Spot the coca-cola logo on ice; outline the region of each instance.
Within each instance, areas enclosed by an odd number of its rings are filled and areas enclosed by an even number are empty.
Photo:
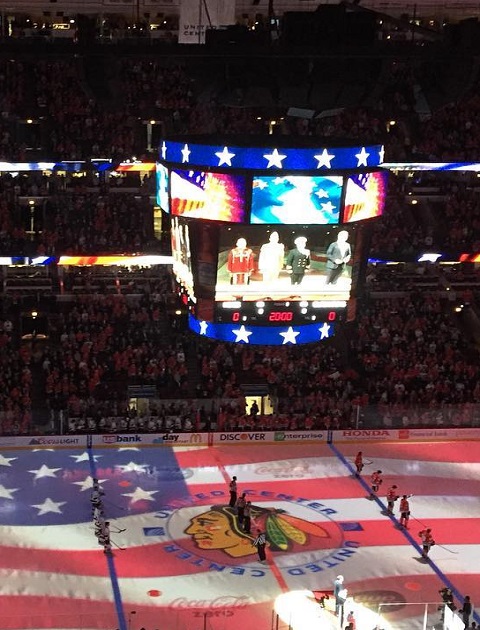
[[[244,608],[251,604],[252,602],[251,598],[246,596],[221,596],[212,600],[203,600],[187,599],[186,597],[182,597],[172,600],[169,606],[170,608],[183,609],[195,609],[199,608],[210,609],[239,608]]]
[[[392,613],[401,610],[405,607],[405,598],[401,593],[389,590],[370,590],[357,593],[355,593],[355,601],[364,605],[374,610],[378,610],[379,606],[385,605],[385,610],[388,610],[388,613]]]
[[[255,470],[255,474],[262,476],[271,476],[277,479],[280,478],[304,478],[309,474],[310,469],[307,463],[302,463],[294,464],[287,462],[280,462],[258,466]]]

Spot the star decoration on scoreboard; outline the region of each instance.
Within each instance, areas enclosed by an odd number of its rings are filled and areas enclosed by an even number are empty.
[[[295,344],[297,343],[296,339],[300,333],[299,331],[295,331],[292,327],[288,327],[288,329],[284,332],[280,332],[279,335],[284,338],[283,339],[282,345],[289,344],[287,343]]]
[[[329,336],[330,325],[325,322],[322,326],[318,329],[320,333],[320,340],[322,340],[328,338]]]
[[[379,153],[379,163],[382,164],[383,164],[385,156],[385,149],[383,144],[380,148]]]
[[[241,329],[233,330],[231,331],[236,335],[235,342],[240,342],[249,343],[249,337],[253,334],[251,331],[247,331],[247,330],[243,324],[240,328]]]
[[[182,163],[188,163],[191,152],[189,149],[188,144],[185,144],[181,152],[182,154]]]
[[[267,168],[271,168],[273,166],[279,168],[283,168],[283,161],[288,156],[285,154],[280,154],[276,148],[269,154],[265,154],[264,157],[267,161]]]
[[[335,154],[329,154],[327,149],[324,149],[320,155],[316,155],[314,156],[317,161],[318,161],[317,168],[325,167],[326,168],[331,169],[331,161],[335,158]]]
[[[365,166],[366,168],[368,165],[367,160],[370,155],[371,154],[366,151],[365,147],[362,147],[361,151],[357,154],[354,156],[358,159],[357,167]]]
[[[229,151],[227,146],[225,146],[222,152],[217,152],[214,154],[218,157],[219,161],[218,165],[219,167],[224,165],[228,166],[232,166],[232,160],[235,156],[235,153]]]
[[[166,164],[186,164],[207,169],[212,168],[235,168],[260,171],[278,169],[291,171],[310,170],[318,170],[323,171],[376,167],[383,163],[384,155],[383,145],[327,147],[257,147],[214,145],[162,140],[159,147],[159,159]]]

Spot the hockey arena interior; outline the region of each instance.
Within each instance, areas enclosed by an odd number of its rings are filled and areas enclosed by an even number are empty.
[[[480,622],[479,528],[480,462],[480,88],[479,5],[472,2],[369,0],[315,4],[308,0],[194,0],[20,0],[0,3],[0,531],[0,628],[7,630],[231,630],[248,626],[266,630],[475,630]]]

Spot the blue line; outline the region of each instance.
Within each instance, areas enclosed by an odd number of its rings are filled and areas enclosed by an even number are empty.
[[[338,449],[332,443],[328,443],[330,448],[336,456],[352,474],[356,476],[357,480],[361,485],[374,499],[378,506],[385,512],[387,508],[383,502],[379,499],[377,495],[372,494],[370,487],[362,477],[356,475],[356,472],[350,463]],[[435,573],[445,586],[451,590],[462,606],[464,598],[449,579],[431,559],[427,557],[427,562]],[[407,529],[401,528],[401,532],[412,546],[422,555],[422,549]],[[394,515],[386,514],[396,527],[400,526]],[[472,616],[479,624],[480,616],[475,611]]]
[[[114,598],[115,607],[119,626],[119,630],[127,630],[127,625],[125,617],[118,579],[114,563],[114,559],[112,555],[107,555],[106,557],[108,566],[112,590]],[[98,478],[97,475],[96,465],[91,445],[89,445],[87,449],[89,460],[91,474],[92,478]]]

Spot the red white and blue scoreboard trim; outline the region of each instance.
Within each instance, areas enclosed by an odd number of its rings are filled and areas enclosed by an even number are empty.
[[[331,171],[378,167],[383,163],[384,155],[384,145],[329,147],[322,146],[303,148],[279,146],[252,147],[235,145],[201,144],[193,142],[163,140],[160,146],[159,159],[164,162],[186,166],[199,166],[203,168],[224,169],[235,169],[261,171],[265,170],[276,171]]]
[[[334,336],[335,326],[332,322],[317,322],[313,324],[277,326],[267,326],[247,325],[239,323],[219,323],[200,320],[189,314],[189,328],[198,335],[222,341],[255,345],[297,345],[325,341]]]

